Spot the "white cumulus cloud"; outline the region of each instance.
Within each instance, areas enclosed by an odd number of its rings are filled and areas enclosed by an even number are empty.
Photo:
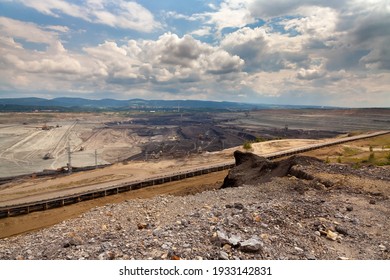
[[[63,14],[82,19],[89,22],[98,23],[114,27],[126,29],[131,29],[144,32],[150,32],[161,26],[154,18],[153,14],[147,9],[141,5],[133,1],[117,0],[112,1],[106,0],[89,0],[77,1],[76,4],[69,1],[61,0],[44,0],[40,1],[32,0],[19,0],[26,6],[32,8],[44,14],[56,17],[60,17]]]

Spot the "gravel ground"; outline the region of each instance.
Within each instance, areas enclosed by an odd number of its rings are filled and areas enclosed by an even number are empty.
[[[110,204],[96,208],[74,219],[68,220],[46,229],[0,240],[0,259],[230,259],[372,259],[390,259],[390,223],[388,218],[390,214],[388,169],[367,169],[373,176],[365,176],[366,171],[358,170],[346,178],[350,180],[340,180],[336,175],[346,175],[354,170],[338,165],[324,165],[318,163],[311,167],[305,167],[305,172],[311,172],[314,178],[319,172],[322,178],[307,180],[289,176],[274,178],[269,182],[203,192],[198,194],[179,197],[173,196],[158,196],[151,199],[136,199],[117,204]],[[378,188],[374,192],[366,187],[367,179]],[[324,180],[331,183],[325,187]]]

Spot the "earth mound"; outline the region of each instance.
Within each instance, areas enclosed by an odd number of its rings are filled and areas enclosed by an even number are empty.
[[[271,161],[263,157],[250,153],[246,153],[239,151],[235,151],[234,154],[236,166],[232,168],[223,183],[222,188],[237,187],[247,184],[256,184],[270,182],[275,177],[283,177],[289,175],[293,175],[300,178],[309,179],[313,179],[310,175],[306,174],[302,169],[292,168],[295,166],[300,166],[319,165],[324,162],[316,158],[297,155],[277,162]]]

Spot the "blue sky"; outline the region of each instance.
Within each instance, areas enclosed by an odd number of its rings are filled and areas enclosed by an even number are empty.
[[[48,98],[66,96],[96,99],[106,98],[127,99],[131,98],[224,100],[260,103],[366,107],[381,106],[390,107],[390,3],[386,0],[351,0],[345,1],[295,0],[226,0],[210,1],[188,0],[151,1],[101,0],[0,0],[0,98],[33,96]]]

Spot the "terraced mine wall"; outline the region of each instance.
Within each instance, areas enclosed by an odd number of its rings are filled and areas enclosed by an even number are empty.
[[[54,176],[65,175],[69,173],[67,169],[63,168],[61,168],[57,170],[45,170],[40,172],[36,172],[31,174],[17,175],[18,176],[2,177],[0,179],[0,185],[8,183],[14,181],[14,180],[23,179],[34,177],[39,178],[50,177]],[[101,165],[92,166],[78,167],[72,167],[72,173],[82,172],[85,171],[104,168],[113,164],[103,164]]]
[[[36,211],[41,211],[54,208],[61,207],[72,204],[93,199],[121,193],[151,186],[163,184],[169,182],[177,181],[214,172],[230,169],[235,166],[235,162],[229,162],[224,164],[210,166],[206,168],[197,169],[173,174],[165,176],[151,178],[146,180],[120,184],[104,188],[63,197],[52,199],[39,201],[31,203],[12,205],[4,207],[0,207],[0,218],[11,217],[30,213]],[[329,141],[325,143],[311,145],[299,148],[264,155],[267,159],[271,160],[305,152],[344,143],[373,137],[390,133],[390,131],[382,131],[369,134],[355,136]]]

